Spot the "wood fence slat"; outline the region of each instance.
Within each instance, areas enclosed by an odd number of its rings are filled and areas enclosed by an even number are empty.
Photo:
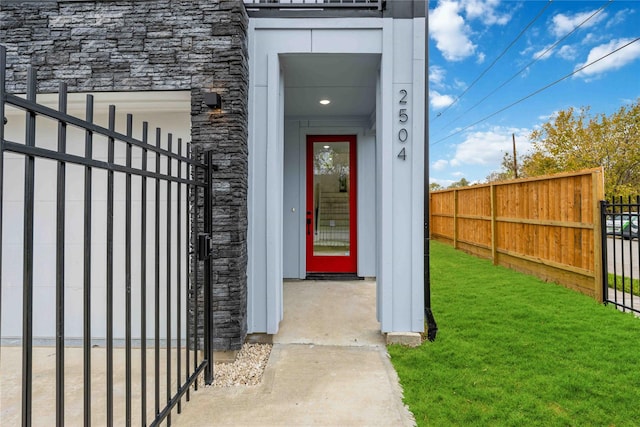
[[[602,300],[601,279],[601,253],[599,201],[604,198],[603,173],[601,167],[580,172],[502,182],[434,192],[430,194],[431,210],[430,229],[432,237],[479,256],[491,258],[494,264],[504,265],[537,275],[545,280],[552,280]]]

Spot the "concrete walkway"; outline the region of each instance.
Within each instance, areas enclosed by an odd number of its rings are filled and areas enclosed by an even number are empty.
[[[206,388],[192,394],[192,400],[183,406],[183,413],[172,418],[174,425],[187,426],[414,426],[412,414],[404,407],[396,374],[387,356],[384,340],[375,317],[375,281],[338,282],[324,281],[296,281],[284,283],[284,317],[279,334],[274,337],[274,345],[262,384],[254,387]]]
[[[284,315],[279,334],[274,337],[274,345],[261,385],[225,388],[201,387],[191,394],[191,402],[182,402],[182,415],[173,410],[172,425],[194,426],[413,426],[412,415],[403,405],[396,374],[387,356],[386,349],[375,314],[375,281],[338,282],[318,281],[297,281],[284,283]],[[55,347],[33,347],[33,425],[55,425]],[[20,425],[21,416],[21,376],[22,348],[18,346],[1,346],[0,352],[0,426]],[[83,425],[83,351],[81,347],[65,348],[65,425]],[[92,349],[91,400],[92,425],[106,425],[106,353],[104,347],[96,347]],[[124,350],[120,348],[114,350],[114,425],[125,425]],[[153,413],[154,355],[152,350],[147,351],[147,418],[151,420]],[[136,381],[133,385],[134,398],[132,402],[135,426],[139,424],[140,403],[140,385]],[[133,353],[133,379],[140,378],[139,349]],[[166,356],[164,348],[160,354],[161,386],[164,387]]]

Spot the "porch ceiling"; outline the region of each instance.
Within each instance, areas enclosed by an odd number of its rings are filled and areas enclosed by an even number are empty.
[[[322,118],[331,117],[339,117],[370,116],[375,112],[376,104],[376,85],[380,58],[379,54],[283,54],[280,58],[285,78],[285,116],[316,117]],[[328,105],[322,105],[318,102],[322,99],[328,99],[332,102]]]

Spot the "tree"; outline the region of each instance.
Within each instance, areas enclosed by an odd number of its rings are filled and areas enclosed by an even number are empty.
[[[559,112],[553,119],[531,134],[530,138],[533,144],[531,153],[523,158],[522,171],[525,176],[533,176],[572,171],[602,166],[605,172],[605,192],[607,197],[637,194],[640,189],[640,97],[636,102],[622,107],[610,116],[602,114],[592,116],[589,108],[581,108],[578,112],[572,108]]]
[[[448,188],[456,188],[465,187],[470,185],[470,182],[463,177],[458,181],[451,184],[450,184]]]
[[[436,182],[434,182],[429,184],[429,190],[432,191],[436,191],[444,189],[444,187],[438,183]]]

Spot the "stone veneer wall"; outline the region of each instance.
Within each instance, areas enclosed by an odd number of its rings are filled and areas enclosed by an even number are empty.
[[[2,0],[0,11],[0,42],[7,47],[9,92],[25,93],[27,65],[36,67],[40,93],[56,92],[60,81],[66,82],[70,92],[115,91],[191,90],[192,147],[196,150],[213,150],[214,163],[218,170],[214,172],[213,217],[214,266],[213,270],[214,350],[235,350],[241,347],[247,332],[247,189],[248,163],[247,140],[248,63],[247,38],[248,17],[241,0],[113,0],[91,1],[64,0],[24,1]],[[216,90],[223,96],[223,110],[212,114],[202,101],[203,93]]]

